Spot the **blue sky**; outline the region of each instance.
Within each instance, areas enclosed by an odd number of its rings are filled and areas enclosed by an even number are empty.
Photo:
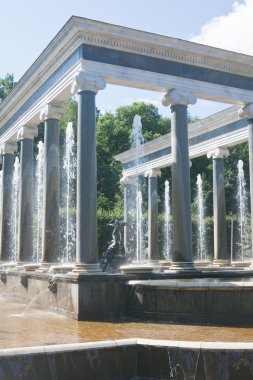
[[[0,29],[0,77],[4,77],[7,72],[13,73],[17,81],[53,38],[68,19],[73,15],[84,17],[124,26],[188,40],[193,40],[203,43],[246,53],[253,54],[250,50],[253,45],[253,31],[251,25],[253,25],[253,0],[241,0],[236,2],[232,0],[214,0],[210,1],[198,0],[152,0],[109,0],[105,1],[99,0],[36,0],[30,1],[26,0],[0,0],[0,12],[1,16]],[[100,92],[97,97],[97,105],[102,111],[109,110],[114,111],[116,107],[138,100],[148,100],[154,102],[159,108],[160,112],[166,115],[169,111],[160,105],[161,94],[157,93],[114,86],[107,86],[106,90]],[[193,115],[206,116],[226,106],[211,102],[200,101],[190,111]]]

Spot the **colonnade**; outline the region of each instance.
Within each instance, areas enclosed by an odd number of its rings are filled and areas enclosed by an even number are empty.
[[[95,97],[98,91],[104,89],[106,84],[102,78],[89,76],[81,69],[74,77],[72,88],[72,93],[77,93],[78,101],[77,171],[76,262],[72,273],[99,272],[97,245],[97,219],[96,215],[97,201],[96,134]],[[172,206],[173,228],[172,269],[189,270],[194,270],[192,255],[191,205],[189,156],[187,118],[187,104],[195,104],[197,100],[196,96],[190,92],[183,93],[174,89],[166,93],[162,101],[163,105],[171,107],[172,191]],[[20,158],[21,171],[20,194],[19,227],[17,265],[21,265],[32,260],[33,223],[32,218],[33,202],[32,191],[33,169],[33,139],[37,134],[37,127],[28,125],[22,125],[17,134],[17,141],[7,141],[2,144],[0,151],[3,159],[2,170],[2,187],[0,237],[0,261],[5,261],[9,255],[11,243],[10,223],[9,222],[11,205],[10,184],[13,169],[14,155],[19,140],[21,145]],[[42,258],[39,270],[46,271],[49,265],[56,262],[59,251],[59,201],[60,196],[59,121],[63,113],[63,105],[56,104],[52,101],[41,109],[41,119],[44,123],[45,131],[45,152],[44,173]],[[229,262],[226,250],[223,158],[229,153],[224,147],[219,147],[213,152],[208,152],[208,156],[213,159],[214,187],[215,261],[217,265]],[[148,199],[149,204],[148,225],[149,252],[148,257],[150,261],[159,260],[158,239],[157,177],[161,172],[156,169],[152,169],[146,173],[149,182]],[[253,199],[253,120],[252,105],[242,108],[240,115],[249,118],[250,176],[251,182],[251,203]],[[132,186],[133,179],[124,177],[122,181],[125,185],[125,218],[128,223],[127,198]],[[127,247],[129,237],[127,229],[125,236],[125,242]]]
[[[105,88],[105,81],[101,78],[89,77],[84,71],[80,70],[75,75],[72,87],[72,94],[77,93],[78,101],[78,126],[77,149],[77,212],[76,229],[77,233],[76,260],[73,273],[99,272],[97,245],[97,234],[96,207],[97,199],[96,195],[97,187],[96,151],[96,119],[95,96],[99,90]],[[33,253],[33,222],[32,218],[33,202],[32,190],[33,176],[33,140],[37,133],[37,126],[22,125],[17,134],[17,141],[7,141],[1,145],[2,165],[2,187],[0,237],[0,262],[5,262],[10,256],[12,241],[10,222],[12,202],[10,191],[14,160],[18,140],[21,146],[20,155],[20,185],[19,192],[20,204],[18,226],[18,233],[17,266],[31,262]],[[42,258],[38,270],[43,272],[48,270],[49,266],[56,262],[59,255],[59,220],[60,184],[59,121],[64,111],[63,105],[55,104],[53,102],[41,108],[40,119],[44,124],[44,147],[45,153],[44,164],[43,209]]]
[[[185,270],[190,271],[194,270],[192,250],[191,211],[190,173],[187,122],[187,108],[188,104],[195,104],[197,100],[194,94],[190,93],[180,93],[176,90],[172,90],[165,95],[162,101],[164,106],[171,105],[171,142],[172,164],[172,217],[173,221],[172,242],[172,260],[170,270]],[[227,248],[224,174],[224,158],[229,155],[229,150],[223,146],[217,146],[217,148],[211,151],[207,151],[207,157],[212,159],[213,165],[213,201],[214,223],[214,258],[213,265],[219,267],[227,266],[231,264],[231,258]],[[149,170],[145,175],[149,178],[148,185],[148,261],[157,261],[159,256],[158,236],[157,229],[158,224],[157,209],[157,175],[160,175],[160,170],[156,167]],[[248,135],[249,151],[250,173],[250,186],[251,206],[253,203],[253,105],[248,105],[240,108],[239,115],[242,118],[248,118]],[[134,182],[132,177],[123,177],[122,182],[125,186],[125,197],[127,192],[130,193]],[[253,208],[251,208],[251,225],[253,226]],[[125,208],[126,219],[128,213]],[[127,203],[125,198],[125,207],[127,207]],[[253,228],[252,229],[252,242],[253,240]]]

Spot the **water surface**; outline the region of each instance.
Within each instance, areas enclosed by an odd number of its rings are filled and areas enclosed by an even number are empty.
[[[247,328],[178,325],[165,323],[156,323],[129,321],[105,322],[80,322],[31,306],[24,315],[27,306],[23,304],[0,298],[0,348],[11,348],[15,347],[73,343],[87,342],[131,338],[164,339],[166,340],[207,341],[240,342],[253,342],[253,328]]]

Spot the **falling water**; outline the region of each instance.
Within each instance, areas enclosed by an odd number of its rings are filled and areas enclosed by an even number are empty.
[[[73,124],[69,122],[66,129],[65,150],[63,160],[63,176],[65,188],[64,204],[63,206],[66,211],[66,215],[63,235],[64,235],[65,246],[64,253],[65,251],[63,262],[68,263],[73,262],[75,257],[75,249],[76,239],[75,222],[74,217],[71,213],[71,209],[73,208],[74,204],[74,185],[76,177],[76,152],[74,139],[74,135]]]
[[[197,177],[197,197],[196,201],[197,205],[198,223],[198,242],[197,246],[198,258],[201,261],[206,260],[206,233],[204,217],[204,205],[203,188],[203,184],[202,179],[200,174],[198,174]]]
[[[136,150],[135,151],[134,153],[135,157],[135,166],[138,174],[139,162],[140,158],[143,152],[144,137],[143,136],[142,131],[142,127],[141,118],[139,115],[135,115],[133,122],[132,141],[132,149]]]
[[[19,192],[20,170],[20,165],[18,157],[16,157],[14,163],[14,168],[12,180],[12,190],[11,196],[12,194],[11,226],[12,241],[11,256],[9,259],[11,261],[15,261],[17,256],[18,231],[18,222],[19,200]]]
[[[134,187],[135,187],[134,191],[135,195],[132,195],[134,199],[131,206],[132,210],[130,211],[134,220],[135,227],[136,243],[136,251],[134,257],[138,263],[145,260],[144,234],[144,225],[143,210],[142,187],[142,179],[139,174],[140,157],[142,156],[143,146],[144,140],[142,132],[142,127],[141,118],[139,115],[135,115],[133,122],[132,141],[132,148],[134,151],[135,163],[134,161],[136,171]]]
[[[170,195],[170,188],[169,181],[167,180],[165,181],[164,202],[164,239],[163,254],[166,260],[170,260],[171,258],[172,235],[171,216]]]
[[[144,251],[143,238],[143,223],[142,202],[142,192],[138,190],[136,197],[136,258],[137,262],[143,261],[144,259],[143,255]]]
[[[246,221],[247,209],[247,199],[246,184],[244,175],[243,162],[244,161],[240,160],[239,159],[237,167],[238,168],[237,185],[237,197],[239,212],[239,229],[240,235],[239,233],[240,239],[239,249],[240,251],[239,258],[242,262],[245,258],[245,254],[247,235],[247,225]]]
[[[39,262],[41,257],[42,245],[42,225],[43,203],[43,185],[44,151],[44,145],[42,141],[40,141],[37,146],[38,148],[38,154],[36,158],[36,170],[35,174],[36,182],[36,201],[37,225],[36,248],[36,257],[34,257],[34,261]]]

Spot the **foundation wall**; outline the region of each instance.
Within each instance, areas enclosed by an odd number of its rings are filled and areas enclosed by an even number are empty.
[[[17,380],[35,379],[40,380],[72,379],[79,380],[87,379],[92,380],[170,380],[174,379],[185,380],[234,380],[238,379],[253,380],[253,344],[237,344],[159,341],[140,339],[122,340],[80,344],[49,346],[0,350],[0,379]]]
[[[175,323],[208,324],[213,324],[243,326],[253,326],[253,305],[251,301],[253,296],[253,283],[250,278],[249,281],[213,282],[206,283],[199,279],[173,281],[169,280],[131,280],[125,275],[112,276],[104,274],[98,275],[86,275],[75,277],[71,275],[57,275],[53,277],[46,273],[11,271],[0,282],[0,296],[8,297],[27,304],[38,305],[42,307],[79,320],[109,320],[123,317],[147,320],[165,321]]]
[[[128,317],[137,318],[143,320],[156,320],[178,323],[203,324],[231,325],[240,326],[249,326],[253,325],[253,303],[250,301],[253,295],[253,287],[240,285],[236,286],[228,286],[221,283],[220,286],[201,286],[201,283],[193,287],[189,286],[173,286],[165,288],[162,286],[147,286],[137,285],[131,286],[126,299],[125,314]]]

